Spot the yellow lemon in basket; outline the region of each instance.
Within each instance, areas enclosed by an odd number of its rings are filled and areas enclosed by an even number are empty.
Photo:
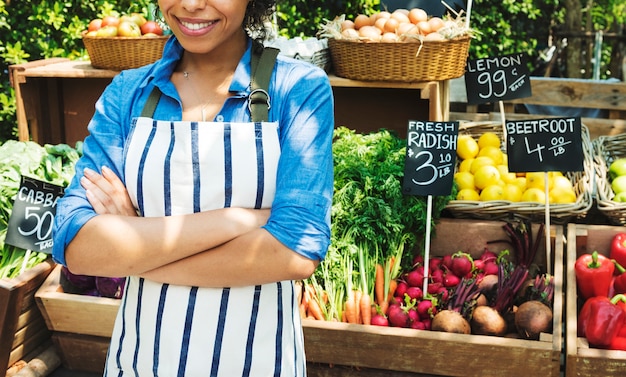
[[[474,174],[474,183],[475,187],[481,190],[491,185],[497,185],[500,180],[500,176],[499,172],[495,166],[490,165],[486,165],[479,168]]]
[[[462,159],[467,159],[476,157],[479,151],[478,142],[470,135],[460,135],[457,139],[457,155]]]
[[[492,146],[497,148],[500,149],[501,143],[500,137],[495,133],[493,132],[484,132],[478,139],[477,143],[478,143],[479,148],[483,148],[487,146]]]
[[[474,158],[470,167],[470,172],[474,174],[483,166],[491,166],[495,168],[495,162],[490,157],[484,156],[479,156],[475,158]]]
[[[512,183],[514,182],[516,178],[516,174],[514,173],[509,172],[508,167],[509,166],[502,164],[498,164],[500,165],[496,165],[496,167],[499,171],[501,176],[501,179],[506,183]]]
[[[552,188],[549,190],[558,189],[556,188],[563,189],[574,191],[574,188],[572,182],[566,177],[562,175],[556,175],[550,178],[551,182],[549,185]]]
[[[492,146],[485,146],[479,150],[477,157],[484,156],[490,157],[494,162],[496,165],[501,164],[502,164],[503,158],[503,153],[499,148]]]
[[[523,190],[517,185],[513,183],[508,183],[503,187],[504,193],[504,200],[507,200],[513,202],[519,202],[521,199],[523,194]]]
[[[475,187],[474,180],[474,175],[467,171],[462,171],[464,172],[459,172],[455,173],[454,177],[454,181],[457,185],[459,190],[466,189],[472,189],[472,191]]]
[[[480,200],[485,201],[504,200],[505,196],[504,189],[501,185],[496,184],[494,185],[490,185],[481,190],[480,195]]]
[[[526,180],[527,188],[537,188],[543,190],[545,190],[545,172],[527,172],[526,175]],[[550,189],[550,181],[548,178],[548,189]],[[549,179],[549,175],[548,173],[548,177]]]
[[[524,176],[520,177],[516,177],[514,181],[512,183],[519,187],[522,191],[522,192],[526,190],[527,188],[526,181],[526,177]]]
[[[523,202],[533,202],[543,204],[545,204],[545,194],[543,190],[535,187],[531,187],[526,189],[523,193],[520,201]]]
[[[472,164],[474,160],[474,158],[469,158],[471,159],[466,159],[461,161],[459,165],[458,171],[461,172],[469,172]]]
[[[573,189],[571,189],[560,187],[553,187],[549,192],[549,202],[555,204],[568,204],[575,203],[577,198],[575,193]]]
[[[458,200],[477,201],[479,200],[479,194],[476,190],[472,189],[463,189],[458,191],[456,199]]]

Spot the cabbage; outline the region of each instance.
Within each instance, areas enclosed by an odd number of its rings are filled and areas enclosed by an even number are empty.
[[[95,280],[96,287],[98,291],[102,297],[107,297],[111,298],[120,299],[122,296],[125,284],[126,278],[112,277],[96,277]]]
[[[65,292],[70,293],[77,293],[81,294],[88,291],[92,290],[96,288],[96,278],[93,276],[73,274],[66,266],[62,266],[62,275],[64,279],[62,283]]]

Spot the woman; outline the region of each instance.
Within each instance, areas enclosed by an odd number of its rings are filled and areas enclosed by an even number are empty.
[[[244,0],[159,0],[160,11],[173,33],[165,48],[162,59],[148,66],[119,73],[98,100],[84,145],[84,155],[76,166],[77,175],[56,208],[54,258],[75,273],[100,276],[128,276],[106,363],[105,375],[214,376],[305,376],[306,364],[295,281],[311,276],[329,245],[333,175],[331,146],[334,120],[332,92],[325,72],[313,65],[279,56],[271,76],[269,122],[251,122],[247,99],[250,93],[250,63],[253,41],[248,33],[263,36],[263,22],[271,12],[274,1]],[[157,101],[147,101],[154,87],[159,88]]]

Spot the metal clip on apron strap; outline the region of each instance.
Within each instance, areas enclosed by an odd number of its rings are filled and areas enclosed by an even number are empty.
[[[248,101],[248,107],[251,113],[252,120],[255,122],[268,121],[268,111],[271,106],[268,92],[270,78],[274,67],[276,57],[280,51],[277,48],[265,47],[260,44],[255,42],[252,53],[251,60],[251,71],[252,75],[251,82],[251,92]],[[149,96],[142,110],[141,117],[152,117],[161,95],[160,90],[155,86]],[[262,54],[259,53],[262,48]]]
[[[250,111],[253,122],[257,122],[268,121],[268,112],[271,106],[269,92],[268,94],[269,83],[277,55],[280,50],[270,47],[265,47],[255,42],[251,57],[251,92],[248,101],[248,107]],[[262,54],[258,53],[262,48]]]

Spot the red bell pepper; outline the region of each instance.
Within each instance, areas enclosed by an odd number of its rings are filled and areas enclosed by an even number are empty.
[[[614,340],[622,326],[624,326],[626,319],[626,312],[616,304],[619,299],[612,299],[602,296],[596,296],[585,301],[578,317],[578,334],[585,337],[591,346],[603,348],[609,347]]]
[[[626,269],[619,263],[614,259],[612,260],[615,266],[615,271],[616,275],[613,281],[613,289],[615,294],[619,294],[626,293]]]
[[[615,235],[612,240],[609,256],[611,259],[615,259],[621,266],[626,266],[626,232],[622,232]]]
[[[611,342],[607,348],[613,350],[619,350],[626,351],[626,318],[625,321],[622,325],[618,331],[616,336]],[[613,301],[617,299],[616,305],[621,308],[626,315],[626,295],[620,294],[616,296],[611,300]]]
[[[610,287],[612,283],[615,266],[611,260],[605,256],[595,251],[591,254],[584,254],[578,257],[575,263],[575,272],[577,285],[580,296],[585,300],[597,296],[603,296],[608,297]]]

